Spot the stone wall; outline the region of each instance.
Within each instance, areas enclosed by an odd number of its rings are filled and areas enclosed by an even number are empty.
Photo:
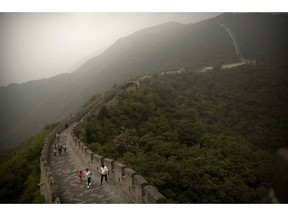
[[[51,150],[52,151],[51,147],[57,133],[59,133],[63,130],[65,129],[65,124],[60,124],[60,125],[56,127],[53,131],[48,134],[44,142],[44,143],[40,158],[40,167],[41,171],[40,184],[39,183],[41,193],[44,197],[47,203],[60,203],[60,201],[58,191],[58,187],[54,177],[53,176],[50,167]]]
[[[84,126],[91,117],[96,116],[101,109],[105,106],[109,106],[115,103],[118,96],[125,92],[136,91],[140,84],[137,82],[127,82],[107,92],[100,98],[96,100],[86,107],[74,115],[72,115],[58,126],[46,137],[40,159],[41,175],[40,190],[42,195],[44,196],[47,203],[61,203],[59,196],[58,187],[50,168],[50,161],[52,144],[57,133],[59,133],[65,129],[67,125],[72,125],[71,132],[68,136],[68,139],[73,148],[75,148],[84,164],[94,172],[100,172],[100,168],[103,163],[109,168],[109,174],[108,178],[116,183],[137,203],[166,203],[166,198],[158,192],[155,187],[149,185],[145,179],[135,171],[118,162],[108,158],[105,158],[90,150],[75,134],[76,130]]]
[[[104,158],[104,157],[93,152],[74,134],[74,130],[77,128],[77,124],[72,130],[71,137],[72,138],[70,144],[75,148],[78,153],[86,166],[94,173],[99,173],[100,171],[101,164],[105,164],[109,170],[108,181],[113,181],[119,185],[136,203],[166,203],[166,198],[162,194],[158,192],[156,188],[148,184],[144,177],[136,173],[137,172],[121,163],[109,158]]]

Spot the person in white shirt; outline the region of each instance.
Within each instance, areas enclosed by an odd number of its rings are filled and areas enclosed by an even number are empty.
[[[100,187],[102,184],[103,178],[104,176],[107,184],[107,175],[109,171],[108,170],[107,166],[101,165],[101,182]]]
[[[85,170],[85,176],[87,179],[87,187],[88,189],[91,184],[91,181],[92,173],[88,168]]]
[[[58,132],[56,135],[56,139],[58,143],[59,142],[60,136]]]

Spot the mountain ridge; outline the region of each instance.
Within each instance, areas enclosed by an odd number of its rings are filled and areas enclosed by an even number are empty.
[[[120,83],[130,78],[166,71],[177,70],[181,68],[185,70],[194,70],[203,66],[212,65],[216,66],[221,64],[235,62],[238,58],[235,52],[232,41],[227,33],[218,23],[220,19],[230,23],[230,27],[235,33],[240,45],[244,57],[251,52],[251,47],[259,49],[265,41],[266,34],[257,44],[257,29],[252,30],[258,22],[271,19],[271,15],[258,18],[254,23],[243,28],[232,23],[244,23],[239,17],[244,16],[251,20],[256,15],[243,13],[245,14],[223,14],[198,23],[190,24],[167,23],[149,28],[143,29],[118,40],[101,54],[89,60],[72,73],[59,75],[52,78],[35,81],[30,81],[23,84],[12,84],[6,87],[0,87],[0,116],[1,120],[0,129],[0,142],[2,147],[9,148],[19,143],[47,125],[61,120],[80,109],[83,103],[88,100],[91,96],[108,89],[115,83]],[[282,34],[278,36],[268,35],[272,45],[274,40],[288,38],[287,30],[283,29],[286,19],[281,16],[271,20],[267,26]],[[257,58],[264,62],[270,61],[269,56],[276,57],[281,57],[277,51],[281,44],[275,41],[276,46],[271,53],[267,50],[254,52]],[[153,36],[147,36],[149,31],[153,32]],[[254,59],[251,54],[246,57]],[[265,28],[262,32],[268,32]],[[166,31],[160,30],[162,27]]]

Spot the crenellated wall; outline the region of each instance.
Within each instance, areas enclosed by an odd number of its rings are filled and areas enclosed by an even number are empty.
[[[50,168],[51,147],[57,133],[59,133],[65,129],[69,124],[71,129],[70,134],[68,134],[68,139],[71,145],[77,152],[84,164],[94,172],[100,172],[100,168],[103,163],[109,168],[109,181],[113,181],[119,185],[136,203],[165,203],[166,199],[163,195],[159,193],[155,187],[149,185],[145,179],[135,171],[118,162],[108,158],[105,158],[90,150],[75,134],[75,130],[84,126],[91,117],[96,116],[101,109],[105,106],[109,106],[114,103],[115,103],[118,96],[125,92],[135,91],[139,87],[139,83],[134,81],[130,82],[127,82],[107,92],[103,96],[86,107],[74,115],[64,121],[58,126],[46,137],[40,159],[41,175],[40,189],[43,196],[44,196],[47,203],[61,203],[59,196],[58,187]]]
[[[77,127],[77,125],[72,129],[70,143],[78,153],[84,163],[91,171],[95,173],[99,173],[100,171],[101,164],[105,164],[109,170],[108,181],[113,181],[119,185],[136,203],[166,203],[166,198],[162,194],[158,192],[156,188],[148,184],[144,177],[140,175],[135,171],[121,163],[113,160],[113,159],[106,158],[91,151],[74,133],[74,131]]]
[[[95,101],[74,115],[64,121],[51,132],[48,135],[45,139],[40,159],[41,175],[40,190],[47,203],[61,203],[59,196],[57,183],[50,168],[50,162],[52,149],[51,148],[57,133],[61,133],[65,129],[67,125],[70,125],[71,131],[68,135],[68,139],[71,145],[78,153],[83,163],[95,173],[100,172],[100,168],[103,163],[108,167],[109,171],[108,179],[113,181],[119,185],[136,203],[165,203],[166,199],[162,194],[158,192],[156,188],[148,184],[144,177],[140,175],[135,171],[117,161],[102,156],[92,151],[75,135],[75,131],[84,126],[91,117],[96,116],[99,111],[105,106],[108,106],[114,103],[119,95],[126,91],[135,91],[139,85],[137,82],[127,82],[120,86],[111,90]],[[288,148],[282,148],[277,151],[275,158],[271,167],[271,173],[272,179],[270,193],[267,202],[278,203],[288,203]]]
[[[40,184],[39,183],[41,193],[44,197],[47,203],[60,203],[60,201],[58,191],[58,187],[55,178],[54,178],[50,168],[51,151],[52,151],[51,147],[57,133],[59,133],[63,130],[65,129],[65,124],[61,123],[63,124],[58,125],[53,131],[48,134],[44,142],[44,143],[40,158],[40,167],[41,171]]]

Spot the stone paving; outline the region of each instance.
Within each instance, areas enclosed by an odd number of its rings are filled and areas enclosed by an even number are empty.
[[[66,154],[62,153],[60,156],[58,152],[56,157],[51,156],[52,159],[51,164],[52,172],[56,179],[59,190],[61,203],[103,203],[122,203],[120,204],[134,203],[130,197],[117,185],[113,181],[109,181],[109,175],[107,184],[104,179],[102,184],[104,185],[100,186],[100,173],[92,173],[91,186],[87,189],[87,181],[84,177],[81,184],[79,177],[75,174],[80,170],[85,171],[86,167],[83,165],[79,156],[72,146],[70,144],[68,140],[69,132],[69,128],[60,133],[60,140],[61,144],[66,143],[67,149]]]

